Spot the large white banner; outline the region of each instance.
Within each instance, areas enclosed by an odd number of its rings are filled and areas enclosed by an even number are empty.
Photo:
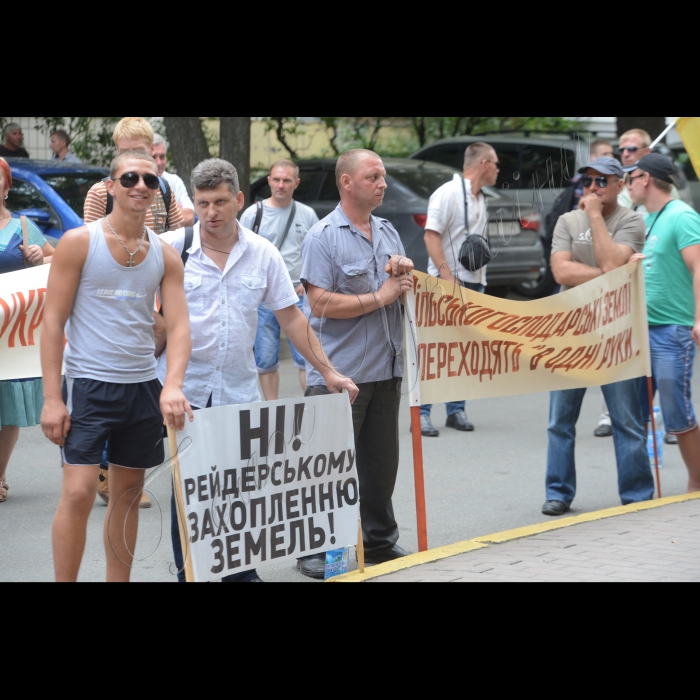
[[[182,494],[195,578],[196,582],[207,582],[256,568],[261,564],[308,556],[358,544],[359,488],[351,409],[348,395],[338,395],[209,409],[195,413],[195,421],[177,435]]]
[[[42,376],[40,353],[40,341],[46,296],[46,291],[50,266],[46,265],[24,270],[0,275],[0,381],[38,377]]]

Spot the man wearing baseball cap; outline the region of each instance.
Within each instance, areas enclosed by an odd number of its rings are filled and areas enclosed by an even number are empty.
[[[646,231],[643,216],[618,204],[618,198],[624,186],[624,170],[615,158],[603,157],[594,161],[580,171],[583,176],[584,193],[579,210],[560,217],[554,233],[551,263],[554,276],[564,291],[579,286],[627,264],[631,256],[643,250]],[[648,457],[642,411],[638,398],[641,391],[641,379],[636,379],[608,385],[602,388],[609,409],[613,427],[621,499],[624,505],[651,500],[654,493],[654,483]],[[576,427],[586,389],[553,392],[551,398],[547,476],[547,500],[542,512],[549,516],[560,516],[569,511],[576,495],[576,478],[575,457]]]
[[[652,153],[646,156],[633,166],[626,169],[629,174],[627,185],[633,204],[645,206],[649,214],[646,220],[647,238],[643,256],[634,256],[633,260],[643,259],[646,283],[652,364],[655,388],[659,391],[662,411],[668,434],[677,436],[679,446],[689,472],[689,492],[700,492],[700,431],[691,399],[691,387],[696,346],[700,344],[700,215],[684,202],[674,200],[673,194],[675,169],[671,159]],[[642,395],[642,409],[649,424],[649,401],[645,383]]]

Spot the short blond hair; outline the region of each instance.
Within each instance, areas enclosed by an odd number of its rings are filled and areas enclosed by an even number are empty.
[[[643,148],[648,148],[652,145],[652,140],[650,135],[647,131],[640,129],[633,129],[623,134],[620,138],[620,144],[627,139],[635,136],[641,139]]]
[[[143,139],[148,141],[152,148],[155,138],[155,134],[153,129],[147,120],[141,117],[124,117],[116,126],[114,130],[113,137],[114,143],[118,148],[118,141],[122,139],[134,140]]]
[[[347,174],[354,177],[363,159],[368,158],[375,158],[381,161],[381,157],[373,151],[365,149],[354,149],[342,154],[338,160],[336,167],[336,183],[342,194],[342,177]]]
[[[270,176],[276,168],[292,169],[295,173],[296,178],[299,179],[300,175],[300,170],[299,166],[290,160],[284,159],[278,161],[273,164],[270,170]]]

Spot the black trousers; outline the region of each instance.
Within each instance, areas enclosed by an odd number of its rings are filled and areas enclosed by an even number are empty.
[[[401,379],[395,378],[387,381],[357,385],[361,392],[352,408],[356,447],[356,461],[359,478],[364,545],[367,554],[373,554],[393,547],[399,541],[399,532],[394,513],[392,502],[399,466],[399,434],[398,423],[401,400]],[[306,397],[325,395],[330,393],[325,386],[308,388]]]

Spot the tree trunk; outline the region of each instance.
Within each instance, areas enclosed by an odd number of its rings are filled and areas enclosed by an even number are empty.
[[[251,123],[251,117],[220,117],[221,126],[220,157],[232,163],[238,171],[240,181],[241,191],[246,195],[246,202],[250,199]]]
[[[619,136],[632,129],[638,128],[643,129],[651,135],[652,141],[656,140],[666,128],[666,117],[617,117],[618,135]]]
[[[175,168],[190,190],[190,177],[192,172],[197,165],[211,156],[201,122],[199,117],[164,117],[164,121]]]

